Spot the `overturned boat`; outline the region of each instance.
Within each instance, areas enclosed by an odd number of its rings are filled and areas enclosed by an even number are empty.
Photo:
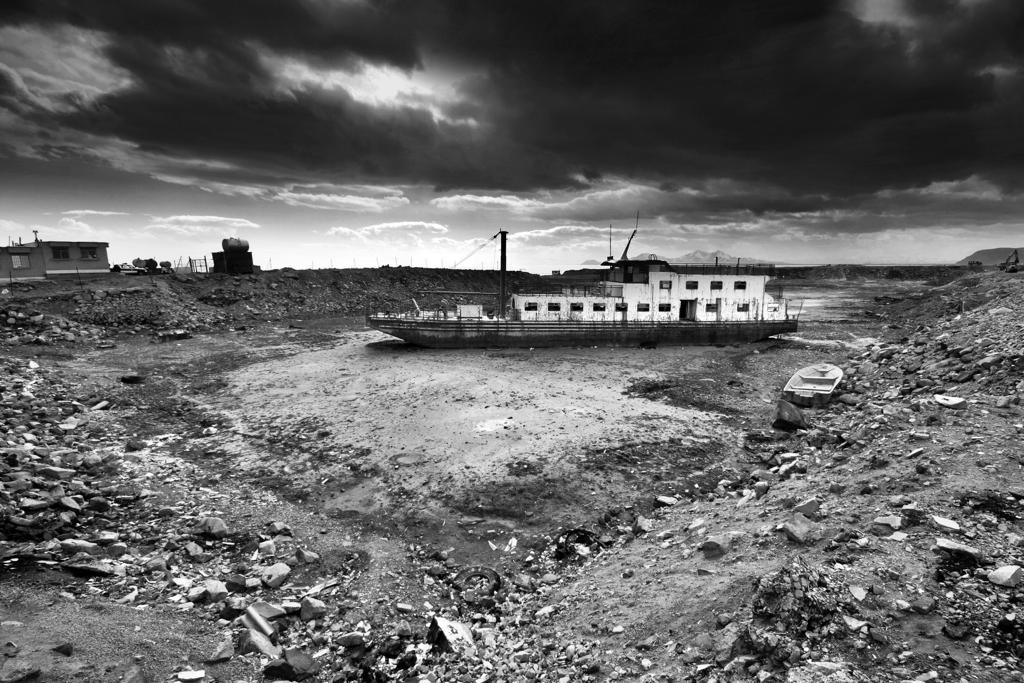
[[[831,400],[836,389],[842,380],[844,373],[839,367],[826,363],[819,363],[799,370],[792,376],[783,389],[782,398],[798,406],[815,407],[827,404]]]
[[[797,317],[789,315],[788,300],[766,293],[767,284],[774,272],[774,265],[671,264],[652,255],[634,259],[628,257],[629,242],[620,259],[604,262],[610,268],[599,282],[566,286],[556,293],[505,293],[506,231],[501,231],[501,267],[497,309],[489,316],[479,304],[458,305],[454,310],[417,311],[403,314],[377,313],[366,316],[367,325],[418,346],[448,348],[687,344],[712,344],[756,341],[797,330]]]

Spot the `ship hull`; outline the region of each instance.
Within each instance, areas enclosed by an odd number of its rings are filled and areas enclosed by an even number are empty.
[[[776,335],[797,331],[796,320],[774,321],[727,322],[663,321],[655,322],[599,321],[528,321],[400,318],[384,316],[367,316],[367,323],[370,327],[418,346],[437,348],[595,346],[674,345],[701,345],[754,342]]]

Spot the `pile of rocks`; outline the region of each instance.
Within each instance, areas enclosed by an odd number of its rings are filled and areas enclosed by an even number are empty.
[[[195,332],[216,329],[227,322],[215,310],[198,303],[188,295],[184,296],[169,288],[134,287],[121,290],[96,290],[75,297],[73,301],[74,307],[69,313],[69,317],[82,322],[101,326],[113,331],[145,332],[155,329],[179,329]]]
[[[94,343],[104,336],[103,330],[90,325],[84,325],[55,315],[45,314],[39,310],[22,305],[9,305],[0,311],[0,343],[48,345],[59,343]]]

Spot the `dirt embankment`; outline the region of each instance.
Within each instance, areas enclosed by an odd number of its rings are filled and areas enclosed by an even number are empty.
[[[280,270],[237,276],[215,274],[142,276],[113,274],[83,280],[4,284],[0,300],[0,339],[39,344],[80,340],[90,341],[119,332],[139,333],[172,328],[194,331],[210,331],[270,321],[331,316],[361,316],[369,312],[412,310],[416,304],[425,307],[477,302],[493,308],[499,284],[499,273],[495,271],[386,267],[371,269]],[[541,276],[513,271],[507,275],[509,292],[550,288]]]
[[[831,264],[820,266],[787,266],[778,268],[776,274],[777,279],[842,280],[887,279],[892,280],[914,280],[938,282],[947,282],[977,271],[966,266],[954,265],[917,265],[895,266],[875,266],[852,264]]]

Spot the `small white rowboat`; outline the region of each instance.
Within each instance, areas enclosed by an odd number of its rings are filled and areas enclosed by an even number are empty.
[[[782,398],[796,405],[807,407],[827,404],[831,399],[835,390],[843,378],[843,371],[835,365],[824,363],[820,363],[800,369],[790,379],[784,388]]]

